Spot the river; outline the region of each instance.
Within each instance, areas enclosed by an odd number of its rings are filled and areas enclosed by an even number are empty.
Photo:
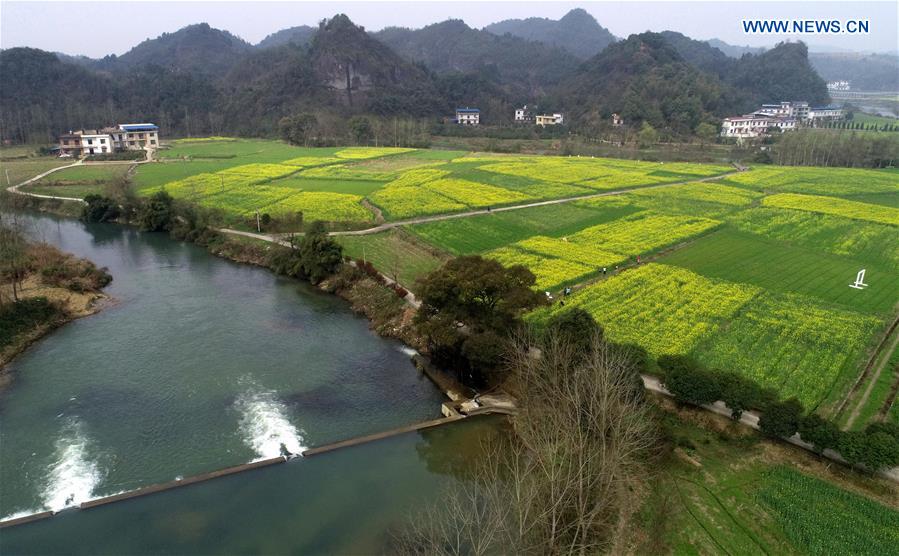
[[[402,344],[380,338],[338,298],[261,269],[222,260],[197,247],[119,225],[86,225],[76,221],[36,215],[28,217],[30,235],[108,268],[115,279],[105,292],[115,300],[99,314],[69,323],[31,347],[10,365],[15,378],[0,396],[0,516],[8,517],[47,509],[60,510],[89,499],[280,454],[282,446],[293,451],[437,417],[444,396],[414,369]],[[457,454],[496,426],[482,422],[449,427],[454,430],[417,433],[100,508],[66,512],[47,521],[4,530],[0,537],[3,552],[206,553],[380,550],[388,527],[400,520],[411,504],[425,502],[460,466]]]

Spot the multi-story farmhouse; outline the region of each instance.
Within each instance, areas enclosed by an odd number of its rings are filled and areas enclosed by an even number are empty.
[[[822,122],[842,119],[843,115],[842,109],[835,106],[819,107],[810,107],[808,102],[789,102],[785,101],[778,104],[763,104],[757,111],[737,117],[725,118],[722,123],[721,136],[742,139],[754,138],[767,135],[770,129],[778,129],[782,131],[796,130],[800,125],[813,127]]]
[[[141,123],[139,124],[122,124],[97,130],[83,130],[71,131],[59,137],[59,147],[62,154],[77,156],[86,155],[103,154],[126,150],[145,150],[156,149],[159,144],[159,128],[153,123]]]
[[[798,121],[794,118],[788,118],[758,114],[749,114],[744,116],[725,118],[722,124],[721,136],[725,137],[741,139],[761,137],[767,135],[772,128],[780,129],[782,131],[787,131],[795,129]]]
[[[464,108],[457,108],[456,110],[455,123],[462,125],[479,125],[480,109],[466,107]]]

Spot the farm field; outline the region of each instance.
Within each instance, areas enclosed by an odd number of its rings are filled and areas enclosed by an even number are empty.
[[[562,198],[587,196],[604,190],[638,188],[719,175],[733,170],[726,166],[678,163],[662,163],[571,157],[516,156],[379,147],[300,148],[276,141],[214,137],[176,140],[158,151],[160,162],[138,166],[131,180],[138,195],[150,195],[163,189],[173,195],[222,212],[226,222],[237,226],[257,211],[293,221],[297,212],[302,212],[305,222],[321,218],[345,227],[363,227],[376,219],[397,220]],[[103,192],[102,181],[110,181],[115,176],[98,176],[94,185],[72,175],[72,182],[61,183],[59,195],[72,196]]]
[[[867,313],[889,315],[896,303],[899,290],[899,275],[890,266],[870,264],[863,259],[817,252],[803,247],[796,247],[770,239],[729,230],[723,230],[699,239],[687,249],[675,252],[662,259],[665,263],[683,267],[706,276],[734,282],[752,284],[773,292],[802,294],[825,302],[839,305],[844,309]],[[860,268],[866,268],[869,287],[863,290],[848,288]]]
[[[4,189],[10,185],[16,185],[24,181],[51,169],[72,164],[71,160],[47,156],[43,157],[0,159],[0,181]]]
[[[79,198],[92,194],[102,193],[108,183],[125,177],[132,165],[128,164],[85,165],[58,171],[45,177],[38,181],[23,188],[24,191],[38,194]]]
[[[662,466],[666,470],[654,479],[653,489],[638,517],[640,533],[635,554],[846,554],[875,555],[895,553],[899,515],[894,505],[895,488],[832,465],[823,464],[812,455],[798,452],[760,439],[752,433],[742,436],[732,431],[711,430],[691,424],[692,414],[686,415],[687,421],[665,412],[660,418],[675,447]]]
[[[629,191],[619,195],[578,200],[568,204],[414,225],[407,228],[422,239],[451,254],[482,254],[508,264],[528,265],[537,277],[537,289],[559,293],[564,286],[574,286],[575,292],[561,304],[538,311],[530,317],[537,324],[551,314],[576,306],[588,310],[616,341],[638,343],[655,356],[667,353],[690,354],[709,366],[740,373],[777,389],[782,397],[797,396],[808,406],[826,414],[833,411],[852,386],[885,327],[899,309],[899,231],[891,205],[899,195],[899,174],[888,171],[763,167],[715,181]],[[860,290],[848,287],[864,267],[868,286]],[[638,256],[651,264],[634,265]],[[873,194],[878,203],[862,201]]]
[[[344,254],[356,259],[363,259],[371,263],[384,274],[399,281],[404,286],[415,292],[415,279],[432,271],[438,267],[445,261],[446,257],[435,254],[434,250],[415,238],[400,230],[390,230],[382,233],[360,236],[336,236],[337,241],[344,247]]]

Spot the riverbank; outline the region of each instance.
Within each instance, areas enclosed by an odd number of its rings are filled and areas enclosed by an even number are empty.
[[[100,311],[109,302],[109,298],[99,290],[112,279],[103,269],[97,269],[90,261],[79,259],[43,244],[29,246],[27,254],[31,261],[38,261],[16,285],[16,296],[19,302],[13,302],[13,284],[9,282],[0,285],[0,297],[5,301],[0,308],[0,318],[5,326],[0,339],[0,389],[5,388],[13,379],[8,364],[34,343],[52,331],[74,320],[92,315]]]

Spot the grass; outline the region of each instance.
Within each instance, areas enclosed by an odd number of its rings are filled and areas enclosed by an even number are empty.
[[[887,266],[873,265],[866,261],[838,255],[825,254],[803,247],[793,246],[767,238],[724,229],[700,238],[687,247],[662,258],[661,262],[686,268],[707,277],[754,285],[772,292],[801,294],[854,311],[885,316],[893,311],[899,289],[899,275]],[[860,268],[867,268],[866,280],[870,287],[863,290],[849,288]]]
[[[16,185],[33,177],[47,171],[61,166],[65,166],[73,163],[72,159],[63,159],[48,156],[44,157],[23,158],[0,160],[0,183],[5,189],[9,185]],[[8,175],[9,181],[6,180]]]
[[[773,388],[783,399],[795,396],[809,409],[830,409],[851,385],[866,357],[866,350],[882,326],[882,321],[856,312],[839,310],[815,302],[809,298],[791,295],[777,295],[766,292],[757,296],[729,318],[715,333],[707,335],[693,350],[694,356],[708,366],[744,375],[759,384]]]
[[[876,125],[879,127],[885,125],[899,125],[899,119],[896,118],[874,115],[861,112],[857,112],[853,114],[852,123],[861,123],[867,125]]]
[[[637,517],[635,554],[894,554],[897,512],[884,502],[895,500],[896,487],[886,482],[864,477],[835,465],[823,464],[812,455],[760,439],[755,433],[728,427],[724,422],[693,411],[679,410],[677,414],[660,412],[658,416],[670,449],[667,456],[655,466],[659,470],[650,481],[651,489]]]
[[[823,195],[846,196],[874,193],[896,193],[899,180],[899,171],[892,169],[877,170],[842,168],[793,167],[756,165],[750,171],[728,176],[719,183],[744,187],[772,193],[785,192]]]
[[[879,356],[874,368],[881,364],[884,366],[874,385],[866,402],[861,408],[857,417],[850,428],[854,430],[861,430],[879,414],[885,403],[893,392],[892,388],[899,378],[899,348],[891,352],[887,351],[890,345],[889,340],[886,344],[887,348]],[[856,394],[841,416],[840,425],[845,427],[851,414],[871,383],[867,381],[861,384]]]
[[[899,267],[899,237],[894,226],[867,222],[840,217],[795,210],[759,207],[737,213],[726,219],[734,228],[789,245],[804,247],[819,252],[843,255],[872,264],[880,264],[894,268]]]
[[[483,253],[537,235],[560,237],[571,235],[585,228],[608,222],[639,211],[640,209],[613,197],[605,197],[588,206],[569,203],[543,206],[504,212],[498,212],[467,218],[432,222],[408,227],[411,232],[430,243],[450,253],[458,255]]]
[[[415,238],[400,230],[390,230],[382,233],[360,236],[334,236],[344,248],[344,253],[356,259],[364,259],[370,262],[385,275],[398,278],[399,283],[408,289],[415,291],[415,280],[437,268],[447,259],[435,253]]]
[[[131,165],[127,164],[105,164],[101,165],[83,165],[59,171],[52,174],[38,181],[37,184],[58,183],[63,185],[74,184],[98,183],[107,181],[118,178],[124,177],[127,173]]]
[[[778,522],[782,524],[788,539],[803,552],[811,554],[842,554],[879,556],[896,552],[899,548],[899,512],[876,502],[845,491],[818,479],[804,475],[784,465],[766,471],[760,488],[755,493],[756,497],[771,510]]]

